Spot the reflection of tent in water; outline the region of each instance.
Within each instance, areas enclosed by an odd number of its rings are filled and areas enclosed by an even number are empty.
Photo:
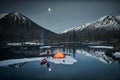
[[[65,55],[61,52],[57,52],[51,57],[55,58],[59,58],[57,59],[61,58],[65,58]]]

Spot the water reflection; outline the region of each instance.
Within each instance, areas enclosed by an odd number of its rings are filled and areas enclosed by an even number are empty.
[[[72,45],[69,45],[61,47],[57,46],[56,47],[54,46],[55,47],[50,46],[46,48],[42,47],[42,50],[40,47],[39,49],[33,48],[34,49],[33,51],[31,47],[29,51],[29,48],[25,49],[26,50],[21,50],[21,47],[20,50],[17,46],[17,48],[12,48],[12,51],[10,52],[16,53],[18,55],[16,60],[12,58],[16,58],[16,54],[15,56],[11,53],[13,55],[9,57],[9,56],[5,55],[3,60],[0,61],[0,66],[4,66],[9,65],[16,66],[16,68],[25,64],[26,62],[38,60],[40,61],[45,58],[47,58],[47,59],[46,63],[48,67],[50,67],[50,62],[54,62],[56,64],[72,64],[78,60],[74,59],[76,58],[76,54],[82,54],[86,56],[89,56],[96,59],[108,64],[112,64],[112,63],[116,62],[120,63],[120,54],[119,50],[112,50],[115,48],[108,46],[110,47],[104,46],[100,47],[96,46],[92,47],[88,45],[82,45],[76,44]],[[51,57],[55,52],[59,51],[60,51],[65,53],[66,57],[62,59],[55,59],[52,57]],[[29,57],[27,58],[29,59],[23,58],[25,59],[20,59],[18,58],[22,58],[21,55],[25,57]],[[30,57],[38,57],[36,58],[29,58]],[[6,58],[7,59],[10,59],[6,61],[8,62],[5,62]],[[27,56],[25,55],[23,54],[27,54]],[[10,60],[11,58],[12,60],[11,62]],[[47,69],[51,70],[49,68]],[[20,63],[22,62],[23,64]],[[1,57],[3,57],[2,55]],[[31,56],[28,56],[29,55]]]
[[[47,63],[47,67],[50,72],[51,70],[50,63],[48,61]]]
[[[7,55],[3,55],[2,58],[3,56],[5,57],[1,59],[0,64],[0,75],[1,75],[0,79],[3,80],[10,80],[8,79],[17,80],[24,80],[28,79],[33,80],[50,80],[48,79],[57,80],[74,80],[72,79],[78,80],[82,79],[83,80],[90,80],[88,79],[97,80],[105,80],[105,79],[109,80],[111,79],[116,80],[120,80],[119,73],[120,75],[120,69],[119,50],[110,49],[102,47],[98,48],[94,47],[90,47],[89,45],[76,45],[71,45],[60,47],[58,46],[54,47],[50,47],[49,49],[49,54],[47,54],[46,50],[48,50],[48,49],[42,49],[44,50],[39,49],[39,48],[32,51],[32,49],[28,49],[25,51],[30,52],[33,56],[25,55],[27,54],[26,52],[24,56],[24,50],[13,50],[17,51],[17,55],[13,55],[16,53],[13,51],[9,52],[9,56],[8,53],[6,51]],[[57,52],[60,51],[64,53],[65,55],[66,53],[65,58],[60,59],[56,59],[51,56]],[[41,65],[41,62],[45,57],[47,60],[45,64]],[[30,51],[35,52],[36,56],[35,57],[33,52],[32,54]],[[14,54],[10,54],[13,52],[14,52]],[[38,54],[43,53],[40,55]],[[10,69],[13,68],[15,69]],[[23,53],[21,52],[23,51]],[[21,55],[22,53],[22,57]],[[59,76],[61,77],[58,77]]]
[[[95,46],[83,45],[80,45],[76,46],[70,46],[66,48],[63,48],[63,51],[67,50],[68,53],[72,53],[72,54],[75,59],[76,54],[79,54],[77,53],[82,54],[86,56],[89,56],[93,58],[97,58],[96,59],[108,64],[112,64],[112,63],[116,62],[120,63],[120,50],[116,50],[113,46]]]
[[[27,62],[24,62],[20,63],[12,64],[8,65],[9,67],[14,68],[16,69],[21,67],[25,65]]]
[[[85,50],[87,49],[81,50],[84,52],[81,52],[82,54],[93,57],[105,63],[112,64],[110,63],[119,62],[120,64],[120,58],[116,58],[118,57],[113,55],[118,51],[116,51],[112,49],[101,48],[103,49],[99,48],[101,49],[96,48],[98,49],[94,48],[88,48],[90,49]],[[118,52],[119,53],[120,55],[120,52]],[[79,49],[79,51],[80,51],[80,50]]]
[[[0,67],[5,66],[12,67],[10,68],[15,68],[16,69],[21,67],[27,63],[33,61],[40,61],[40,66],[45,65],[46,65],[46,66],[49,72],[50,71],[52,70],[50,66],[51,61],[52,62],[56,64],[68,64],[66,65],[71,64],[72,64],[76,62],[77,60],[73,58],[72,57],[67,55],[65,58],[59,59],[55,59],[51,57],[37,58],[30,58],[16,59],[12,59],[8,60],[0,61]]]
[[[10,66],[12,65],[13,66],[19,66],[21,67],[22,66],[27,63],[28,62],[36,61],[40,61],[45,58],[34,57],[36,58],[26,58],[18,59],[14,59],[4,60],[0,61],[0,67],[7,66],[11,65]],[[21,65],[22,63],[23,65]],[[18,67],[18,68],[19,68],[20,67]],[[23,63],[24,63],[24,64],[23,64]]]

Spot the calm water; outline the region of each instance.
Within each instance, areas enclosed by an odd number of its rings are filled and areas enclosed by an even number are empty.
[[[36,58],[36,60],[32,60],[33,58],[31,58],[27,61],[25,61],[21,62],[16,64],[13,64],[11,63],[15,61],[9,62],[9,65],[1,66],[0,69],[0,80],[120,80],[120,63],[119,58],[117,58],[113,56],[107,56],[106,53],[109,52],[105,49],[99,49],[85,48],[78,47],[80,48],[56,48],[51,50],[51,53],[53,53],[56,51],[61,51],[67,54],[71,54],[69,55],[74,59],[78,61],[71,64],[57,64],[53,62],[49,61],[49,66],[50,64],[51,71],[49,71],[46,65],[47,64],[41,65],[40,64],[40,60]],[[3,61],[2,59],[0,63],[1,65],[3,64],[2,61]],[[29,60],[31,59],[31,61]],[[35,59],[35,56],[34,58]]]

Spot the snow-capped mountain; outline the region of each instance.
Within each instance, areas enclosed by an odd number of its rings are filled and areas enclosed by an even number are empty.
[[[81,26],[71,28],[67,30],[63,31],[63,33],[66,33],[70,31],[81,31],[85,28],[91,24],[92,23],[87,23]]]
[[[89,30],[87,29],[92,30],[103,28],[107,30],[108,28],[108,30],[111,29],[116,29],[116,30],[120,29],[120,21],[118,20],[117,21],[116,17],[113,16],[109,14],[110,15],[107,15],[93,22],[84,24],[84,25],[76,27],[74,27],[70,29],[63,31],[63,33],[66,33],[70,31],[81,31],[85,29]],[[119,20],[120,17],[119,15],[118,18]]]
[[[18,12],[12,12],[10,13],[5,13],[0,15],[0,21],[6,21],[6,20],[10,22],[11,24],[15,23],[13,24],[26,24],[26,23],[30,25],[31,25],[31,20],[30,19],[26,17],[22,14]]]
[[[116,18],[111,15],[106,15],[108,16],[105,16],[96,21],[89,25],[90,26],[86,28],[92,30],[101,29],[109,30],[113,29],[111,30],[116,30],[120,29],[120,23]]]
[[[46,40],[44,41],[49,41],[54,40],[54,37],[55,39],[58,35],[57,34],[46,29],[38,25],[34,22],[22,14],[18,12],[12,12],[10,13],[1,14],[0,17],[0,41],[40,41],[42,39]]]
[[[74,35],[78,36],[76,37],[80,39],[81,37],[83,40],[83,37],[85,41],[86,39],[86,38],[91,40],[92,39],[94,40],[95,37],[98,41],[98,39],[103,40],[107,39],[111,40],[109,39],[119,38],[120,34],[120,20],[119,22],[118,18],[115,17],[109,14],[110,15],[107,15],[103,17],[102,17],[99,19],[93,22],[84,24],[84,25],[72,28],[64,31],[63,34],[73,35],[72,34],[74,33],[73,37]]]
[[[16,20],[18,19],[21,20],[23,19],[24,21],[25,18],[26,17],[18,12],[10,12],[12,13],[8,13],[0,14],[0,19],[1,19],[9,15],[9,17],[15,18],[13,19]]]

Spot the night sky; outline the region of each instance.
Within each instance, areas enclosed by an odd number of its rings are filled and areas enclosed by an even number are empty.
[[[81,25],[83,25],[85,23],[91,22],[99,18],[108,14],[113,14],[111,15],[116,16],[120,15],[120,1],[118,0],[1,0],[0,3],[0,14],[5,13],[12,12],[14,11],[19,12],[31,19],[31,20],[45,28],[57,33],[61,33],[62,32],[66,29],[67,29]],[[48,9],[49,7],[49,11]]]

